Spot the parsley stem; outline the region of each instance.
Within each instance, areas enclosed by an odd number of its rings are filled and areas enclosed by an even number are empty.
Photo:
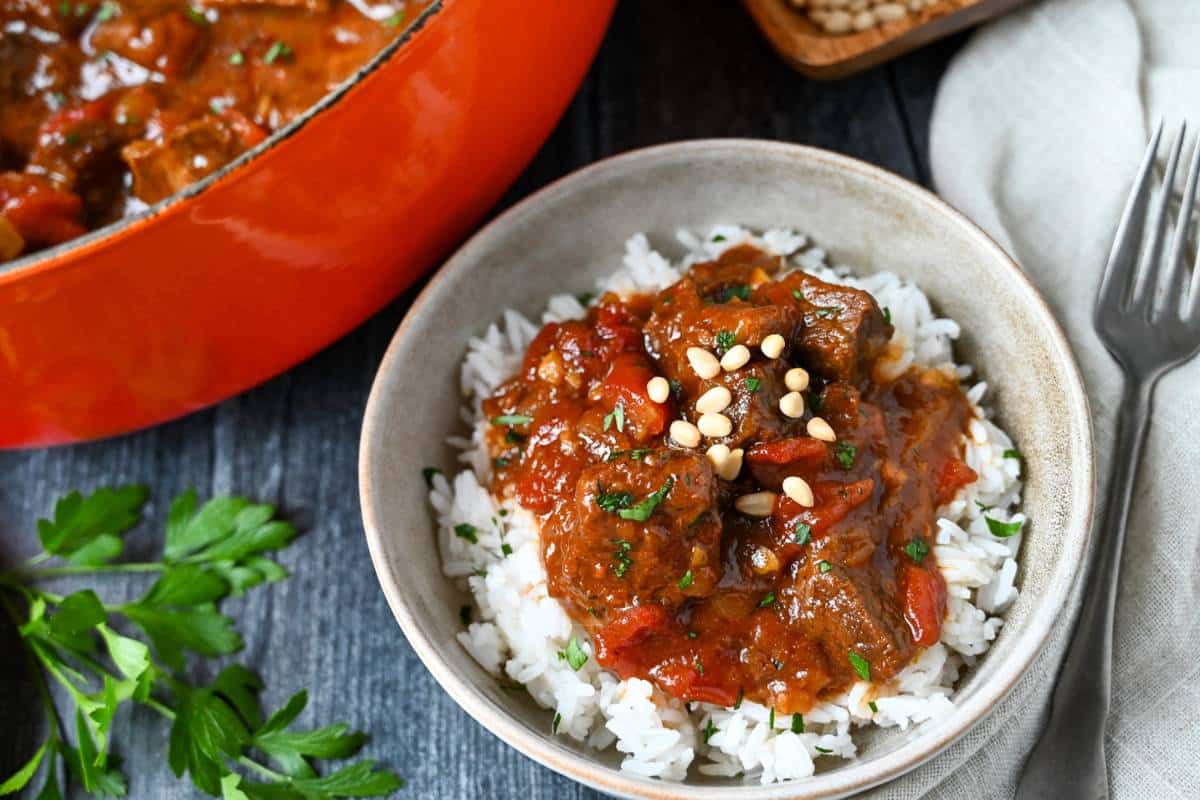
[[[43,563],[53,557],[47,552],[43,551],[32,557],[25,562],[23,566],[30,567]]]
[[[25,575],[33,579],[72,575],[107,573],[141,573],[160,572],[167,568],[164,563],[130,563],[99,565],[69,565],[58,567],[51,567],[29,570],[25,571]]]

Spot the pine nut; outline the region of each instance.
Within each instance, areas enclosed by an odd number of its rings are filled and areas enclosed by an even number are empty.
[[[770,491],[760,491],[754,493],[743,495],[735,499],[735,508],[741,513],[747,516],[758,517],[769,517],[773,511],[777,495]]]
[[[899,20],[904,18],[907,14],[905,7],[899,3],[884,3],[876,6],[872,11],[880,22],[890,22]]]
[[[828,33],[833,34],[844,34],[850,32],[853,20],[850,14],[843,11],[835,11],[828,16],[822,24],[823,29]]]
[[[808,372],[802,368],[798,367],[788,370],[785,374],[785,385],[789,390],[799,392],[803,391],[809,387],[810,379]]]
[[[653,402],[661,404],[666,402],[670,395],[670,384],[666,379],[660,376],[656,376],[648,381],[647,386],[647,392],[650,398]]]
[[[853,26],[856,31],[863,31],[868,30],[876,25],[876,20],[874,14],[867,10],[862,10],[855,15],[852,22]]]
[[[704,413],[698,420],[697,427],[701,434],[709,438],[719,438],[730,435],[732,429],[732,423],[730,419],[724,415],[719,413]]]
[[[730,452],[730,456],[724,463],[720,476],[722,478],[729,481],[735,480],[738,476],[742,468],[744,452],[743,448],[735,448]]]
[[[677,420],[671,423],[669,430],[670,438],[680,445],[685,447],[694,448],[700,443],[700,431],[696,426],[685,420]]]
[[[806,508],[811,508],[814,504],[814,496],[811,487],[803,478],[796,476],[791,476],[784,479],[782,486],[784,493],[791,499],[800,505]]]
[[[730,457],[730,448],[724,444],[714,444],[707,449],[706,456],[714,471],[721,478],[723,468]]]
[[[711,379],[720,373],[721,364],[713,354],[708,351],[698,347],[689,347],[686,352],[686,356],[694,372],[702,379]]]
[[[778,358],[782,353],[786,344],[785,340],[781,334],[770,334],[762,340],[760,348],[764,356],[771,359]]]
[[[728,350],[721,359],[719,363],[721,368],[728,372],[734,371],[745,365],[750,359],[751,355],[749,349],[744,345],[738,344]]]
[[[809,435],[816,439],[827,442],[832,442],[836,441],[836,435],[830,425],[822,417],[813,417],[807,424],[806,428]]]
[[[804,402],[803,397],[798,391],[793,391],[786,394],[780,399],[779,406],[782,413],[789,418],[797,419],[803,416],[804,412]]]
[[[696,402],[696,410],[703,414],[723,412],[731,404],[732,400],[731,392],[723,386],[715,386],[704,393]]]

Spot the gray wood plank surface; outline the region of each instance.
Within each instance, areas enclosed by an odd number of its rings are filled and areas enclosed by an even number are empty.
[[[185,419],[110,441],[42,451],[0,453],[0,566],[10,565],[36,551],[33,523],[66,490],[130,481],[149,483],[154,498],[146,531],[131,538],[127,552],[134,557],[152,552],[171,496],[191,485],[203,495],[232,492],[275,503],[304,533],[281,557],[293,576],[280,584],[226,604],[247,640],[239,659],[265,676],[269,705],[306,686],[311,703],[302,720],[316,725],[343,719],[373,735],[364,753],[399,771],[410,781],[403,798],[590,798],[598,795],[539,766],[502,744],[461,712],[420,664],[393,620],[373,575],[361,529],[356,484],[357,441],[363,407],[377,363],[414,293],[410,291],[342,340],[264,386]],[[620,8],[588,78],[553,135],[498,207],[498,211],[557,177],[609,154],[654,143],[711,136],[754,136],[811,144],[850,154],[927,183],[927,127],[937,80],[960,40],[951,40],[841,83],[814,83],[792,72],[770,51],[738,4],[708,0],[686,4],[626,2]],[[0,627],[0,775],[13,771],[40,742],[40,715],[11,630]],[[139,710],[119,720],[117,740],[133,798],[189,798],[199,795],[188,783],[176,781],[165,766],[166,726],[151,712]],[[118,601],[144,591],[147,579],[131,576],[103,579],[103,590]],[[212,664],[196,666],[197,676],[211,675]]]

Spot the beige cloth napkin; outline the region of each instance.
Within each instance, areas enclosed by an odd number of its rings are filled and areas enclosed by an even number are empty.
[[[981,225],[1014,255],[1043,291],[1065,329],[1086,378],[1094,415],[1101,498],[1107,481],[1121,376],[1094,333],[1089,319],[1104,259],[1152,123],[1164,115],[1170,127],[1185,115],[1200,129],[1200,0],[1044,0],[980,30],[953,60],[939,90],[931,126],[932,171],[938,193]],[[1200,473],[1200,359],[1168,375],[1158,386],[1147,451],[1138,481],[1122,573],[1115,642],[1113,706],[1107,736],[1110,777],[1114,798],[1200,799]],[[1011,798],[1025,757],[1038,737],[1066,640],[1064,623],[1027,675],[992,715],[932,763],[871,795],[882,798]]]

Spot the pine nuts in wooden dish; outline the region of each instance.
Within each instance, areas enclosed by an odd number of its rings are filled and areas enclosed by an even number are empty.
[[[744,0],[744,4],[771,44],[789,64],[809,77],[828,79],[845,77],[889,60],[936,40],[1014,9],[1031,0]]]

